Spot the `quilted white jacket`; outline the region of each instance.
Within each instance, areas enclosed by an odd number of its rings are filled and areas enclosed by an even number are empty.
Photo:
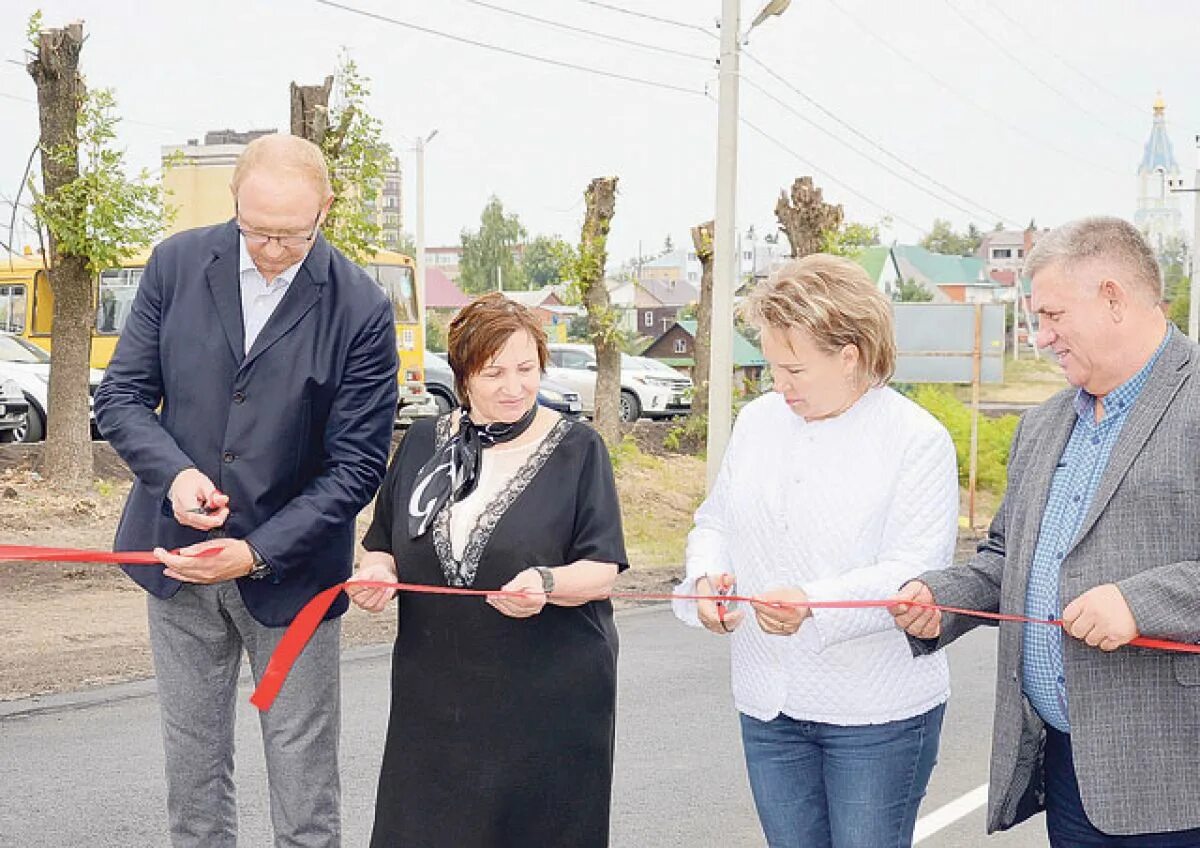
[[[792,412],[780,394],[772,393],[748,404],[739,415],[714,490],[698,510],[686,547],[686,578],[676,594],[691,593],[697,577],[724,572],[735,574],[738,594],[753,595],[775,588],[800,587],[814,600],[889,598],[909,577],[951,564],[957,530],[958,490],[955,450],[948,433],[931,415],[889,387],[869,390],[856,404],[837,418],[808,422]],[[737,710],[765,721],[783,713],[795,719],[847,725],[882,723],[920,715],[949,697],[948,667],[942,652],[913,658],[907,641],[886,610],[816,610],[793,637],[764,635],[747,606],[743,623],[732,636],[732,689]],[[676,599],[673,607],[680,620],[698,626],[695,603]]]

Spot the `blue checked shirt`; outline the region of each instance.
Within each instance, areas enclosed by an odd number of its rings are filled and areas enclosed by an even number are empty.
[[[1174,330],[1169,327],[1162,343],[1144,367],[1129,380],[1103,398],[1104,416],[1098,423],[1095,418],[1096,398],[1082,389],[1078,390],[1075,401],[1076,421],[1071,435],[1054,473],[1029,576],[1026,597],[1026,616],[1050,621],[1059,618],[1064,604],[1059,595],[1060,567],[1087,513],[1120,432],[1152,369]],[[1060,628],[1026,624],[1024,628],[1022,671],[1023,690],[1038,713],[1049,725],[1064,733],[1070,732],[1062,646],[1063,632]]]

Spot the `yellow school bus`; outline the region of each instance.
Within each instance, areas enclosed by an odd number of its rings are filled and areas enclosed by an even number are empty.
[[[399,360],[400,414],[404,419],[432,413],[437,409],[424,391],[424,303],[415,283],[415,264],[411,256],[380,250],[363,267],[389,297],[394,315]],[[40,256],[15,256],[0,260],[0,330],[22,336],[48,351],[51,347],[51,331],[54,299],[48,276]],[[91,348],[91,366],[100,369],[107,367],[130,311],[139,282],[150,253],[143,251],[124,261],[120,267],[103,271],[96,280],[93,297],[96,308],[96,319]]]

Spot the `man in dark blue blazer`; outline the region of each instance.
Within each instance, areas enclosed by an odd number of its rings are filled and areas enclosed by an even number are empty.
[[[308,599],[352,573],[355,517],[375,493],[385,469],[397,402],[395,331],[391,305],[379,285],[326,241],[319,231],[333,198],[320,149],[297,137],[276,135],[252,141],[239,159],[232,182],[238,217],[229,223],[180,233],[159,245],[148,262],[127,323],[94,404],[100,430],[137,476],[116,535],[116,550],[156,550],[163,567],[130,566],[125,570],[148,591],[150,633],[162,710],[172,845],[209,847],[236,845],[236,806],[232,782],[234,698],[243,647],[257,680],[285,628]],[[277,846],[340,845],[337,749],[339,729],[339,618],[348,604],[340,598],[262,722]]]

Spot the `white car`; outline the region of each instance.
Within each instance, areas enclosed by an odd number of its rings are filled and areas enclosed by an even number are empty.
[[[622,421],[633,422],[640,417],[661,418],[685,414],[689,411],[692,388],[691,380],[682,374],[668,374],[639,357],[634,357],[621,353],[621,373],[620,416]],[[549,345],[551,363],[546,372],[556,383],[560,383],[579,394],[583,413],[590,416],[594,414],[595,404],[596,360],[593,346],[584,344],[556,343]]]
[[[14,381],[19,387],[28,406],[24,423],[0,437],[10,441],[27,442],[41,441],[45,436],[48,406],[48,390],[50,370],[50,355],[41,348],[20,337],[0,332],[0,378]],[[91,399],[103,376],[103,370],[89,369],[89,412],[90,416]],[[95,425],[92,417],[92,429],[95,436]]]
[[[16,441],[22,430],[26,425],[28,405],[20,386],[15,379],[7,376],[2,366],[0,366],[0,442]]]

